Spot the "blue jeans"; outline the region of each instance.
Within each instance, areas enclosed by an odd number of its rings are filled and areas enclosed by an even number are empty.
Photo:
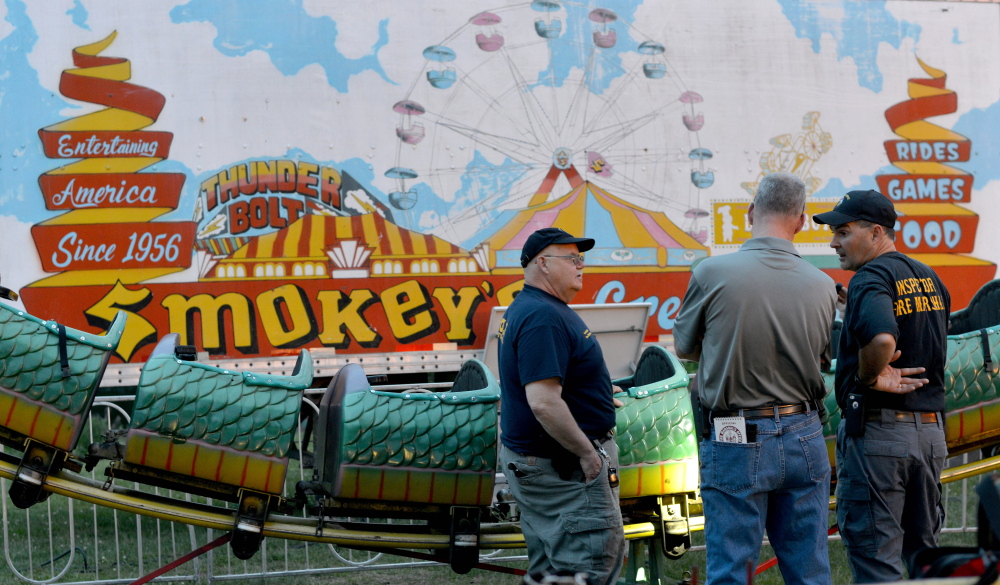
[[[776,418],[748,419],[747,423],[757,425],[757,442],[742,444],[703,440],[700,445],[701,493],[704,508],[707,557],[707,584],[712,585],[724,584],[746,585],[748,566],[756,567],[765,530],[776,554],[783,579],[788,584],[831,584],[827,540],[831,469],[818,415],[815,411]]]

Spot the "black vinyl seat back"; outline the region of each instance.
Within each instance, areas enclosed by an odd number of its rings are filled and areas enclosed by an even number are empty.
[[[1000,325],[1000,278],[989,282],[982,286],[975,294],[966,308],[951,313],[949,322],[948,335],[955,335]]]
[[[19,296],[16,292],[10,289],[0,286],[0,298],[5,300],[14,301],[18,300]]]
[[[163,355],[174,355],[176,348],[179,344],[180,337],[178,333],[168,333],[162,337],[155,347],[150,356],[151,357]]]
[[[490,385],[490,379],[486,372],[486,366],[477,360],[469,360],[464,363],[457,374],[450,392],[465,392],[485,389]]]
[[[369,391],[370,385],[364,370],[358,364],[348,364],[339,370],[330,383],[321,400],[316,428],[316,444],[314,466],[314,481],[337,483],[341,456],[341,436],[343,425],[343,409],[344,399],[347,394]]]
[[[291,376],[296,376],[302,372],[302,368],[306,365],[303,360],[310,359],[309,354],[300,352],[297,358]]]
[[[642,353],[636,366],[636,370],[633,379],[633,386],[643,386],[667,379],[677,374],[672,361],[668,355],[667,350],[660,346],[650,346]]]

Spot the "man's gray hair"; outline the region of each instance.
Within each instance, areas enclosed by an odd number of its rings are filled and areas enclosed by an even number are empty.
[[[753,201],[755,209],[766,214],[793,216],[798,216],[805,211],[805,186],[802,180],[793,174],[782,172],[777,172],[765,176],[759,184]]]

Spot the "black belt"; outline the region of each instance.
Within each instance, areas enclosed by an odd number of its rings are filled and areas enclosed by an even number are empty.
[[[818,410],[815,401],[807,401],[803,403],[767,406],[711,412],[711,418],[728,417],[735,417],[742,416],[747,419],[758,418],[769,418],[774,417],[777,412],[777,416],[784,416],[809,412]]]
[[[601,443],[604,443],[614,438],[614,428],[603,435],[597,438],[596,440]]]
[[[906,422],[915,423],[918,417],[922,423],[935,424],[938,422],[938,417],[936,412],[893,411],[885,409],[895,413],[894,420],[898,422]],[[866,421],[883,421],[883,410],[872,410],[866,412]]]

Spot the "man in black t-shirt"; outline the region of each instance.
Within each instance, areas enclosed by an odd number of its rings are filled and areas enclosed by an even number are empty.
[[[499,328],[499,369],[502,401],[500,463],[518,507],[529,558],[529,573],[568,571],[589,572],[600,585],[615,584],[624,560],[625,542],[616,484],[611,486],[609,469],[618,465],[618,451],[613,435],[616,420],[611,380],[597,339],[568,304],[582,287],[584,252],[594,247],[594,239],[575,237],[558,228],[543,228],[530,235],[522,248],[521,263],[525,270],[525,285],[507,310]]]
[[[849,284],[835,380],[836,399],[844,416],[837,430],[837,516],[855,582],[881,582],[903,580],[903,559],[923,547],[935,546],[943,521],[940,476],[947,453],[944,431],[944,374],[950,295],[931,268],[896,251],[894,228],[897,216],[891,201],[874,190],[848,192],[832,211],[813,216],[815,221],[833,227],[832,247],[838,252],[841,268],[856,272]]]

